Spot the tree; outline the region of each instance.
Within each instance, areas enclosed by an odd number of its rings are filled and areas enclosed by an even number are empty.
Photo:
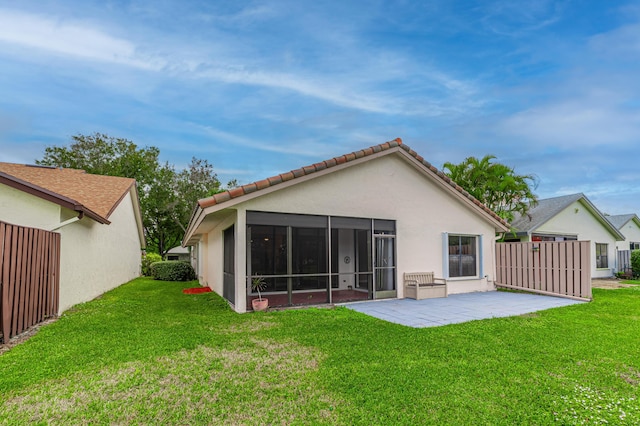
[[[160,164],[159,159],[160,150],[155,147],[140,148],[130,140],[111,137],[104,134],[96,133],[92,135],[76,135],[69,146],[52,146],[45,148],[45,153],[42,159],[36,161],[37,164],[78,169],[82,169],[89,173],[133,178],[137,181],[146,239],[149,251],[165,255],[167,251],[181,242],[193,209],[197,200],[221,191],[221,186],[211,164],[206,160],[193,158],[187,169],[178,171],[170,163]]]
[[[515,214],[526,215],[530,207],[537,205],[537,196],[532,192],[537,186],[537,178],[533,175],[517,175],[512,167],[492,161],[497,158],[492,155],[487,155],[481,159],[469,157],[459,164],[455,164],[448,162],[444,163],[445,174],[473,196],[492,210],[502,218],[509,222],[515,218]]]

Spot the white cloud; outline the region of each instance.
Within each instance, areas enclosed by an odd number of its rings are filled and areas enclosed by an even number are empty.
[[[319,152],[327,149],[320,144],[306,143],[303,141],[296,140],[294,144],[286,144],[282,141],[270,142],[265,142],[265,138],[257,139],[253,139],[244,137],[209,126],[191,123],[191,126],[199,131],[220,142],[219,147],[220,145],[241,146],[250,148],[261,151],[265,151],[283,154],[308,156],[313,157],[317,156]]]
[[[278,49],[256,61],[256,49],[262,48],[260,42],[249,48],[244,45],[248,39],[211,29],[216,35],[215,43],[194,43],[184,34],[168,40],[133,40],[111,34],[94,23],[4,9],[0,9],[0,43],[20,48],[13,51],[32,59],[36,56],[24,51],[26,48],[83,61],[113,64],[158,73],[158,77],[166,77],[175,80],[199,78],[208,81],[285,90],[342,107],[372,113],[429,116],[439,116],[477,107],[477,101],[470,101],[475,91],[472,85],[431,67],[420,66],[409,58],[383,49],[369,49],[365,55],[355,39],[334,55],[326,55],[327,63],[303,63],[289,69],[279,61],[280,53],[294,55]],[[242,10],[237,17],[241,20],[272,16],[273,12],[265,8]],[[315,47],[321,51],[332,48],[334,42]],[[404,93],[396,93],[394,86],[413,94],[407,99]],[[154,39],[147,32],[146,39]],[[430,96],[419,96],[426,91]],[[347,64],[359,63],[356,67]]]
[[[60,19],[53,19],[41,16],[3,9],[0,13],[0,41],[5,43],[42,50],[54,54],[63,55],[86,60],[115,63],[150,70],[157,70],[162,68],[165,64],[157,58],[150,58],[146,60],[138,53],[134,44],[127,40],[111,36],[98,30],[80,24],[70,23]]]

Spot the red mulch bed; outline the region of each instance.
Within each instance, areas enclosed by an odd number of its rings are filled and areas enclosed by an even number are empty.
[[[207,287],[198,287],[194,288],[191,288],[183,289],[183,293],[186,294],[197,294],[210,292],[212,291],[211,288]]]

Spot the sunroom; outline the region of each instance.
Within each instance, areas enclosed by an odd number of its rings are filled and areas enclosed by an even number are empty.
[[[248,211],[247,216],[247,236],[250,248],[247,253],[247,306],[258,294],[249,285],[254,278],[262,278],[266,284],[263,294],[268,296],[270,306],[286,306],[341,302],[396,297],[395,234],[395,221],[380,219],[274,213]]]

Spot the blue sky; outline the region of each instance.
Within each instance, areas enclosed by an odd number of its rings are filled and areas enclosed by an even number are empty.
[[[232,178],[246,183],[399,137],[439,169],[445,161],[460,162],[466,157],[493,154],[522,174],[536,174],[540,180],[536,191],[541,198],[583,192],[603,211],[610,214],[640,213],[640,5],[636,2],[610,1],[430,1],[188,1],[98,1],[0,0],[0,161],[31,163],[42,156],[45,146],[68,144],[72,135],[98,132],[129,139],[141,146],[159,146],[162,158],[182,168],[193,156],[210,160],[223,183]]]

